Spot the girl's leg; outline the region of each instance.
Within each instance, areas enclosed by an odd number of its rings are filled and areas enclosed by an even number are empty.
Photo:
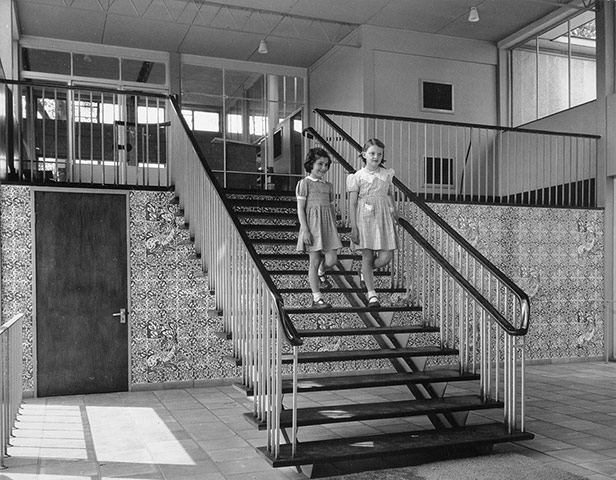
[[[313,294],[320,294],[319,280],[318,275],[318,270],[321,260],[321,252],[315,251],[309,251],[309,262],[308,277],[311,290]]]
[[[321,262],[321,251],[309,251],[309,267],[308,272],[309,282],[313,297],[312,305],[321,308],[328,308],[332,306],[325,302],[322,297],[320,290],[320,281],[318,273],[319,266]]]
[[[378,250],[378,256],[374,259],[373,266],[374,269],[377,269],[387,265],[391,261],[393,257],[393,250]]]
[[[374,292],[374,278],[373,274],[374,254],[372,250],[366,249],[362,249],[362,267],[361,271],[363,275],[366,288],[370,297],[370,293]]]
[[[320,262],[318,269],[318,274],[320,285],[320,290],[327,290],[332,288],[332,285],[330,281],[326,276],[326,271],[334,265],[337,261],[337,253],[334,249],[329,251],[323,251],[324,258]]]
[[[323,252],[324,256],[324,259],[321,265],[321,266],[323,270],[324,271],[334,266],[337,262],[337,251],[335,250],[331,250],[329,251],[325,251]]]

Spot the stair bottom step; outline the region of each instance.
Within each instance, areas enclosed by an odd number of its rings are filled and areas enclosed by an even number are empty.
[[[283,467],[338,462],[404,454],[426,453],[430,451],[449,450],[453,451],[457,448],[485,447],[493,444],[526,440],[534,438],[532,433],[516,431],[509,433],[504,425],[500,423],[474,425],[461,428],[415,431],[400,433],[306,442],[298,442],[295,456],[292,455],[292,448],[290,444],[280,446],[280,453],[277,459],[264,446],[256,449],[274,468]]]

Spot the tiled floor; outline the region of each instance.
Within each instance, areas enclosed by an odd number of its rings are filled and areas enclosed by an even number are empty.
[[[251,402],[231,386],[35,399],[25,400],[6,463],[8,469],[0,471],[0,480],[96,480],[105,478],[155,480],[171,479],[184,480],[284,480],[306,478],[291,468],[273,469],[256,454],[254,447],[265,445],[265,434],[254,429],[240,414],[250,410]],[[616,479],[616,364],[596,362],[527,367],[527,429],[536,434],[536,439],[516,445],[509,444],[496,446],[495,451],[515,451],[593,480]],[[362,431],[404,429],[400,420],[384,424],[367,422],[356,427]],[[366,390],[364,398],[405,396],[403,389]],[[332,393],[312,401],[324,403],[337,401]],[[313,438],[322,435],[321,427],[316,427],[309,432]]]

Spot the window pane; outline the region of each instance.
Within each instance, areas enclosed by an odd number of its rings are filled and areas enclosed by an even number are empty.
[[[536,107],[537,103],[536,88],[536,55],[534,50],[521,49],[517,49],[512,52],[512,88],[513,108],[512,115],[513,125],[520,125],[536,119]]]
[[[182,109],[181,112],[188,125],[189,129],[194,129],[193,122],[193,112],[192,110]]]
[[[215,112],[206,112],[197,111],[193,112],[194,122],[194,130],[214,132],[220,132],[220,123],[219,114]]]
[[[29,48],[22,48],[23,69],[28,71],[67,75],[71,75],[71,55],[67,52],[59,52]]]
[[[539,56],[538,102],[539,108],[539,118],[544,117],[556,112],[564,110],[568,108],[569,91],[568,68],[569,64],[568,57],[557,52],[552,52],[540,51]]]
[[[199,104],[201,95],[222,95],[223,77],[223,73],[222,69],[210,67],[183,64],[181,67],[181,75],[183,102],[185,104]]]
[[[511,87],[512,109],[512,120],[514,127],[596,99],[596,31],[594,11],[585,11],[553,26],[533,40],[512,50],[512,83]]]
[[[225,95],[230,98],[250,98],[252,99],[263,98],[264,92],[263,84],[264,80],[264,76],[261,74],[249,72],[225,70],[224,80],[225,84]]]
[[[122,71],[121,76],[124,81],[143,83],[156,84],[162,85],[166,84],[165,64],[161,63],[141,60],[129,59],[121,59],[121,65]]]
[[[156,123],[164,123],[165,119],[165,109],[161,107],[154,107],[138,106],[137,113],[137,119],[138,123],[142,124],[149,123],[149,124]]]
[[[73,61],[74,75],[79,76],[95,78],[100,78],[118,80],[119,78],[119,58],[99,56],[86,54],[73,54]]]
[[[227,132],[230,134],[242,134],[243,132],[242,119],[242,115],[236,114],[227,114]]]

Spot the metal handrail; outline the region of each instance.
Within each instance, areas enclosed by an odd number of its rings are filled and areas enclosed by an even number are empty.
[[[507,127],[482,124],[459,122],[427,119],[423,118],[362,113],[358,112],[350,112],[316,108],[314,112],[322,116],[331,115],[345,115],[374,120],[387,120],[400,121],[419,122],[427,124],[442,125],[496,130],[500,132],[515,132],[536,134],[559,135],[565,135],[573,137],[583,138],[600,139],[601,135],[574,133],[542,130],[519,127]]]
[[[468,242],[454,229],[437,214],[420,198],[394,176],[394,184],[418,206],[428,217],[436,223],[463,247],[476,260],[506,285],[517,295],[520,302],[522,318],[519,329],[514,326],[498,312],[494,308],[483,296],[476,297],[480,303],[487,302],[486,306],[495,319],[508,334],[515,336],[525,335],[529,327],[530,305],[529,297],[507,276]],[[323,144],[343,167],[350,173],[354,173],[355,169],[312,128],[308,127],[305,131],[316,138]],[[361,153],[361,146],[327,117],[322,118],[340,135]],[[408,222],[402,218],[400,223],[414,238],[419,235],[422,244],[429,248],[433,252],[437,253],[424,238]],[[458,273],[444,258],[438,255],[457,275]],[[460,276],[469,287],[475,292],[479,292]],[[448,268],[443,264],[443,268]]]
[[[21,86],[33,86],[54,89],[61,88],[64,90],[73,90],[80,91],[87,90],[93,92],[128,95],[137,95],[141,96],[146,95],[150,97],[160,98],[165,100],[169,98],[169,95],[155,92],[135,90],[124,90],[102,87],[98,86],[70,85],[54,83],[36,80],[36,82],[30,81],[3,79],[0,78],[0,84],[5,84]]]
[[[293,346],[303,345],[303,341],[294,326],[284,307],[284,302],[280,294],[269,273],[263,264],[252,244],[219,183],[213,173],[193,133],[188,126],[185,119],[181,114],[181,110],[178,102],[176,98],[170,96],[170,101],[194,150],[217,193],[240,237],[244,243],[246,249],[259,272],[274,298],[285,337],[289,344]]]
[[[3,461],[8,455],[7,448],[9,444],[12,431],[21,405],[23,392],[23,351],[22,328],[24,313],[18,313],[0,326],[0,469],[7,468]]]

